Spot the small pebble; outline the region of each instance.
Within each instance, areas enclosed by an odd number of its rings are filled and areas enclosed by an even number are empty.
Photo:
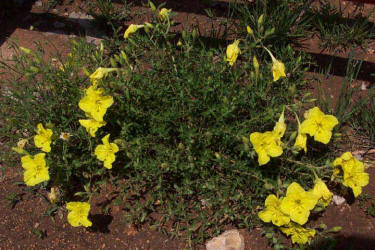
[[[361,85],[361,89],[362,91],[367,90],[367,84],[363,83]]]
[[[332,200],[335,205],[337,206],[341,205],[346,202],[345,198],[342,197],[337,195],[333,195],[333,196]]]

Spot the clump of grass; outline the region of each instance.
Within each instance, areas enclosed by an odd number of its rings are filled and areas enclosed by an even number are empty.
[[[367,137],[369,145],[374,145],[375,141],[375,94],[374,90],[370,90],[368,96],[366,97],[356,105],[356,112],[351,120],[351,124],[354,129],[359,133]]]
[[[247,33],[246,27],[250,26],[257,37],[262,38],[262,41],[265,46],[272,46],[278,48],[286,47],[288,45],[298,45],[301,38],[305,37],[311,26],[311,17],[305,14],[309,8],[312,1],[290,1],[269,0],[265,1],[257,1],[250,3],[239,3],[231,5],[234,12],[233,17],[239,20],[235,22],[236,28],[236,32],[240,37]],[[259,19],[262,15],[262,24],[259,23]]]
[[[345,50],[357,46],[361,46],[365,45],[366,41],[374,36],[374,24],[370,22],[368,16],[363,16],[361,13],[354,16],[345,16],[343,12],[340,8],[335,7],[332,3],[324,1],[320,1],[319,7],[311,14],[314,16],[313,23],[322,42],[323,47],[333,51],[340,50]]]
[[[129,20],[130,16],[130,10],[131,4],[127,4],[127,0],[115,1],[118,3],[114,5],[114,1],[110,0],[95,0],[90,2],[89,0],[87,13],[92,16],[93,16],[96,23],[99,27],[109,32],[115,32],[122,28],[124,21]]]

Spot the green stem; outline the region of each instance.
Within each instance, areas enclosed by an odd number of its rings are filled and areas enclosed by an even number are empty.
[[[304,166],[314,171],[314,169],[320,169],[324,168],[324,166],[318,167],[308,163],[304,163],[299,161],[289,159],[285,159],[286,161],[297,164],[298,165]]]
[[[265,183],[266,183],[266,181],[262,179],[261,179],[257,176],[246,172],[242,172],[237,170],[233,170],[233,172],[241,174],[244,174],[252,177],[256,179]]]
[[[277,60],[276,59],[271,52],[271,51],[264,46],[262,47],[267,51],[271,58],[273,62]]]

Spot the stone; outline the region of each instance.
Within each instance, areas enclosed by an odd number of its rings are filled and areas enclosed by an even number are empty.
[[[93,44],[97,46],[101,45],[100,44],[103,40],[103,39],[90,36],[86,36],[86,41],[89,43]]]
[[[220,235],[210,240],[206,243],[206,249],[209,250],[244,250],[245,244],[244,246],[244,241],[243,237],[236,228],[232,230],[228,230],[223,233]]]
[[[333,203],[337,206],[341,205],[346,202],[345,198],[337,195],[333,195],[332,199]]]

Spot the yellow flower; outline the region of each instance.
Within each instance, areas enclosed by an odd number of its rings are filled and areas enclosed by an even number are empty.
[[[118,70],[117,68],[104,68],[100,67],[96,69],[97,70],[88,77],[90,77],[90,81],[94,84],[96,84],[98,80],[99,80],[105,77],[111,72]]]
[[[116,158],[115,153],[119,151],[119,150],[118,146],[114,143],[109,143],[109,140],[110,134],[109,134],[102,138],[102,140],[103,144],[99,145],[95,148],[95,154],[99,160],[104,162],[104,167],[108,169],[110,169],[112,168],[112,164],[115,160]]]
[[[25,170],[24,175],[24,181],[27,186],[33,186],[45,181],[48,181],[50,178],[48,171],[48,166],[46,166],[45,157],[45,153],[41,153],[37,154],[33,157],[29,155],[24,156],[21,158],[22,166]]]
[[[79,102],[79,106],[81,110],[85,111],[88,115],[90,117],[94,119],[99,122],[102,122],[105,114],[108,108],[112,105],[114,101],[112,96],[107,96],[101,95],[104,93],[104,89],[100,88],[96,88],[95,86],[91,86],[86,90],[86,94]]]
[[[127,29],[124,34],[124,38],[127,39],[128,37],[136,32],[137,32],[137,30],[144,27],[144,25],[140,25],[130,24],[128,28]]]
[[[276,122],[275,127],[274,125],[273,131],[277,134],[279,138],[282,138],[285,132],[286,128],[285,120],[284,115],[284,109],[283,111],[279,118],[278,122]]]
[[[351,188],[355,197],[358,197],[362,192],[362,187],[368,185],[369,181],[369,174],[364,172],[364,168],[363,164],[361,165],[353,165],[353,167],[349,170],[351,171],[344,171],[344,175],[342,185],[346,186]]]
[[[279,137],[278,136],[278,135],[271,131],[268,131],[264,133],[255,132],[250,135],[250,140],[254,148],[258,155],[258,162],[260,166],[265,164],[269,162],[270,161],[270,157],[277,157],[281,155],[283,151],[281,146],[281,142]]]
[[[173,10],[170,9],[162,8],[159,13],[159,18],[161,21],[165,21],[169,20],[171,11]]]
[[[282,77],[286,77],[285,70],[285,65],[280,61],[275,58],[272,53],[268,49],[264,47],[264,48],[269,54],[271,58],[273,63],[272,68],[273,77],[273,81],[276,81]]]
[[[286,196],[281,202],[280,208],[282,212],[289,215],[292,221],[296,222],[302,225],[306,223],[310,214],[310,210],[314,208],[317,202],[317,197],[314,195],[305,191],[298,183],[294,182],[287,188]]]
[[[307,135],[301,132],[301,125],[298,117],[297,115],[298,128],[298,132],[294,146],[294,148],[298,151],[302,149],[306,152],[305,153],[307,152],[307,145],[306,147],[307,139]]]
[[[356,197],[362,193],[362,187],[368,185],[369,181],[369,174],[364,172],[364,164],[355,157],[349,152],[346,152],[339,157],[334,160],[333,165],[336,166],[341,166],[343,170],[344,174],[342,183],[343,185],[351,188],[355,197]]]
[[[332,135],[332,131],[334,127],[338,124],[337,118],[331,115],[325,115],[318,107],[314,107],[305,113],[306,119],[302,122],[301,127],[301,133],[305,134],[309,134],[309,135],[314,137],[314,140],[322,143],[327,144],[330,140]]]
[[[349,152],[345,152],[339,157],[334,160],[333,165],[336,167],[341,166],[344,171],[345,171],[347,168],[349,172],[349,168],[350,169],[355,165],[363,165],[363,163],[361,162]]]
[[[291,223],[287,226],[289,227],[281,227],[280,230],[289,237],[291,234],[291,238],[293,243],[302,244],[310,243],[311,237],[312,239],[315,235],[316,231],[313,229],[308,229],[304,228],[299,225],[294,223]]]
[[[88,227],[92,226],[92,223],[88,218],[89,213],[90,209],[90,204],[86,202],[68,202],[66,205],[67,210],[71,211],[68,214],[67,218],[70,225],[74,227],[85,226],[83,227]]]
[[[51,138],[53,133],[51,129],[45,129],[41,123],[40,122],[37,126],[37,135],[34,136],[34,143],[36,147],[41,148],[42,151],[46,152],[50,152],[51,150],[50,143],[51,145]]]
[[[265,201],[265,203],[266,209],[258,213],[258,217],[263,221],[267,223],[271,221],[272,221],[273,224],[277,226],[281,226],[289,223],[290,219],[288,215],[284,214],[280,209],[281,199],[280,200],[274,195],[269,195]]]
[[[333,195],[328,188],[324,182],[319,178],[318,177],[315,181],[315,184],[313,189],[308,192],[310,192],[317,197],[319,203],[319,200],[324,207],[328,206],[331,201]]]
[[[104,121],[95,121],[97,120],[90,118],[92,119],[88,119],[82,120],[84,119],[79,120],[79,122],[84,128],[85,126],[86,131],[93,137],[95,137],[95,134],[99,128],[106,125],[106,122]]]
[[[273,81],[276,81],[282,77],[286,77],[285,71],[285,67],[283,63],[280,61],[274,58],[272,58],[273,62],[272,69],[273,77]]]
[[[227,56],[227,61],[228,61],[230,66],[234,66],[233,65],[237,59],[238,56],[241,52],[238,46],[240,41],[241,40],[235,40],[233,43],[227,46],[226,54]]]
[[[26,139],[21,139],[17,142],[17,146],[19,149],[23,149],[27,143],[29,141]]]
[[[66,132],[62,132],[59,137],[61,139],[65,141],[68,141],[71,136],[71,134]]]

